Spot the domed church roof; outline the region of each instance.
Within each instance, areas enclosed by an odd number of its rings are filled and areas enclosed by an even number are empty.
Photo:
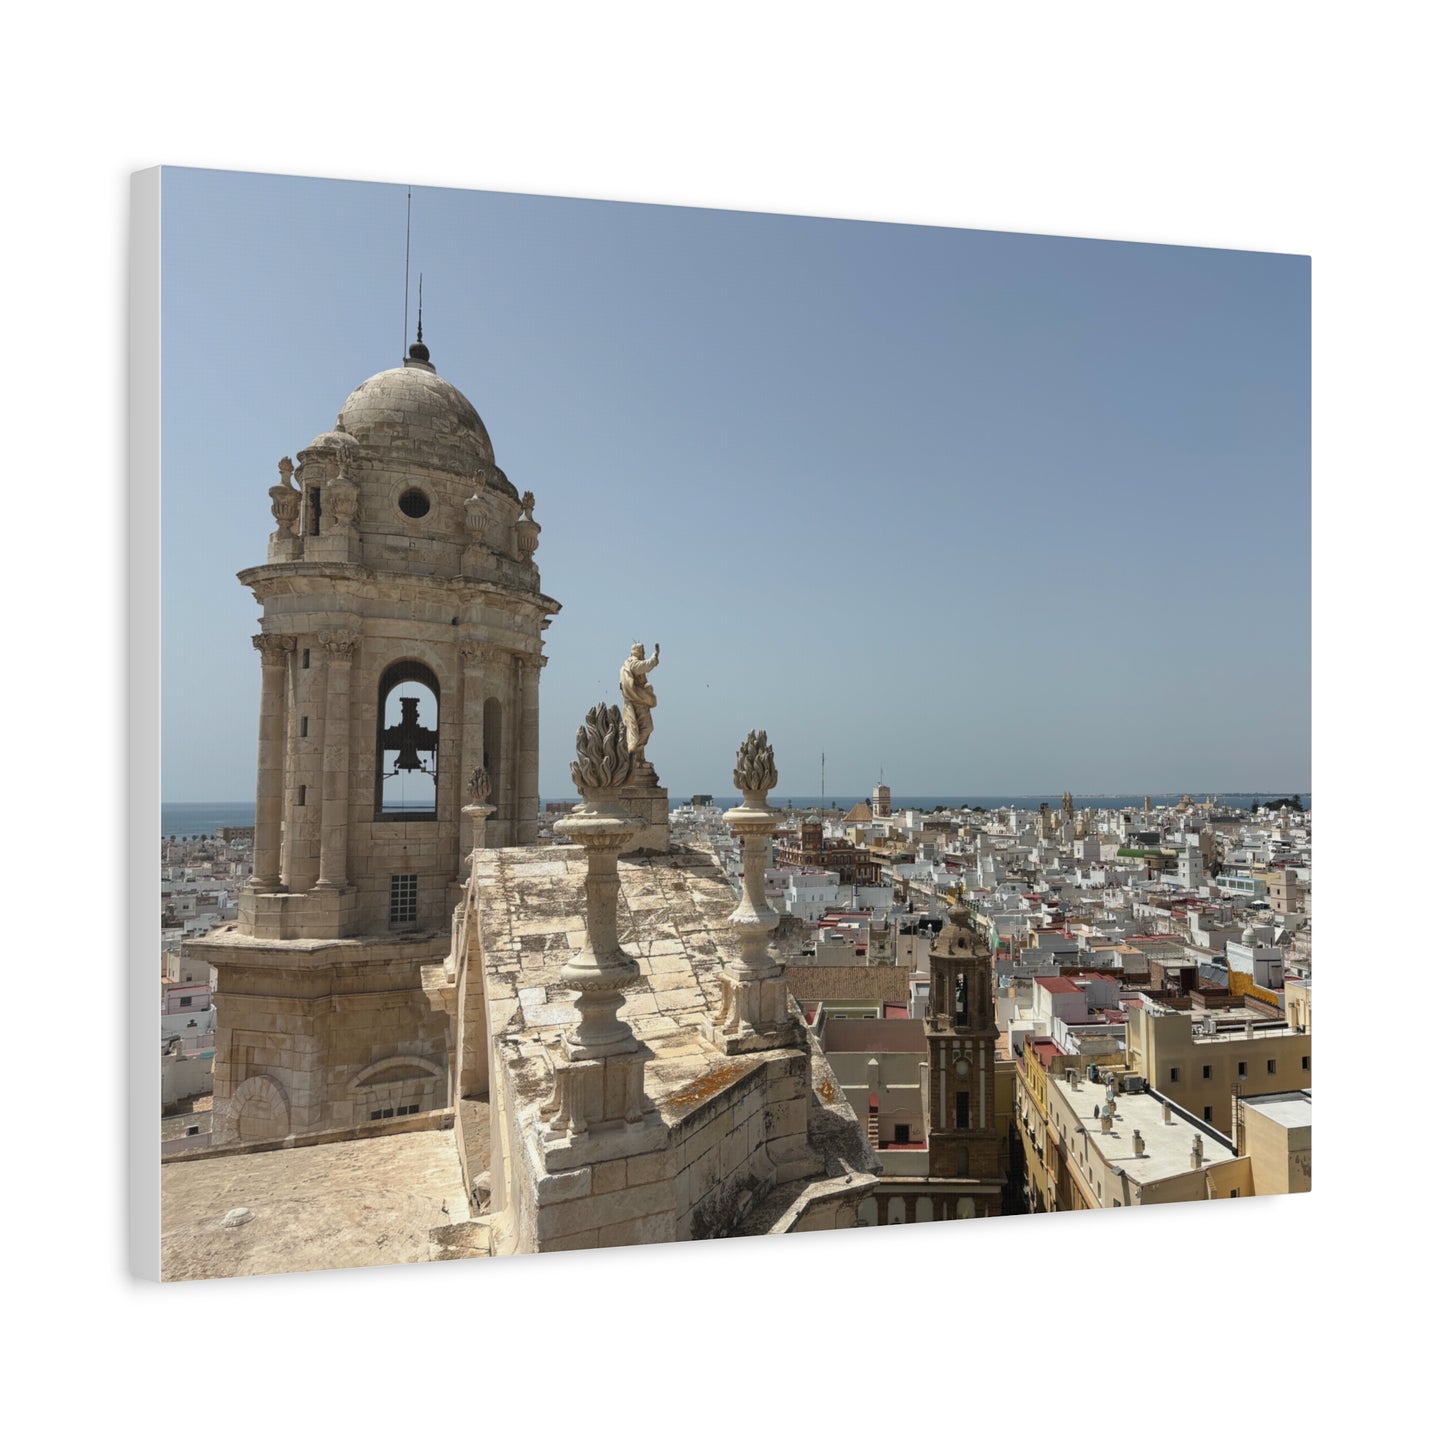
[[[420,345],[412,347],[412,359],[401,366],[377,373],[357,387],[346,400],[337,419],[337,430],[353,436],[366,452],[384,453],[389,461],[436,468],[466,478],[495,467],[494,449],[480,416],[465,396],[435,372]]]

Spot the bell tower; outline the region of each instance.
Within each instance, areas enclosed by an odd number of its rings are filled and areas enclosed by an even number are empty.
[[[261,671],[254,872],[241,896],[238,921],[191,948],[218,968],[216,1098],[218,1140],[259,1138],[353,1125],[446,1104],[450,1026],[423,993],[423,974],[448,952],[456,886],[473,839],[461,816],[470,777],[484,767],[492,787],[489,846],[534,842],[538,825],[538,701],[543,631],[560,607],[540,591],[534,497],[519,493],[496,463],[488,432],[469,400],[437,374],[419,329],[404,364],[367,379],[346,398],[334,426],[278,465],[266,562],[238,574],[262,608],[257,646]]]
[[[954,909],[930,953],[930,995],[925,1030],[928,1052],[928,1095],[926,1107],[930,1178],[975,1180],[983,1187],[973,1192],[978,1216],[1001,1213],[1000,1193],[1006,1172],[1001,1143],[995,1124],[994,1052],[999,1032],[995,1021],[990,950],[985,940],[971,928],[967,909]]]

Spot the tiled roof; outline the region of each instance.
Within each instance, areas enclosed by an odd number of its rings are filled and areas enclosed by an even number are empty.
[[[1041,988],[1052,994],[1082,993],[1080,986],[1071,979],[1067,978],[1041,977],[1035,980]]]

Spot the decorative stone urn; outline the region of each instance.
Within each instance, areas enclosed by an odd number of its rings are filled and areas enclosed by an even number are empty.
[[[706,1028],[711,1041],[729,1053],[789,1046],[798,1040],[798,1026],[789,1009],[782,968],[768,950],[769,936],[778,924],[778,915],[767,903],[764,880],[768,838],[776,825],[777,812],[767,804],[767,793],[777,782],[778,777],[772,748],[765,732],[753,731],[739,748],[733,778],[743,795],[743,804],[724,813],[724,820],[743,841],[743,898],[729,918],[738,937],[740,959],[724,966],[721,972],[723,995],[720,1009]]]
[[[535,497],[528,490],[521,499],[522,515],[514,522],[514,537],[517,554],[520,560],[528,564],[532,564],[538,545],[541,527],[534,521],[533,512]]]
[[[619,945],[617,915],[619,891],[618,857],[636,832],[636,823],[620,806],[618,793],[631,775],[632,761],[619,708],[600,703],[589,711],[577,734],[577,761],[571,765],[571,777],[584,801],[553,828],[586,849],[587,873],[585,885],[586,941],[561,971],[562,982],[577,991],[578,1025],[564,1039],[570,1059],[599,1058],[637,1050],[638,1042],[629,1025],[616,1015],[623,1001],[622,989],[640,979],[640,967]]]
[[[292,482],[295,470],[291,457],[286,456],[277,463],[281,481],[269,489],[272,514],[277,526],[268,543],[268,560],[288,560],[299,555],[301,541],[296,531],[303,494]]]

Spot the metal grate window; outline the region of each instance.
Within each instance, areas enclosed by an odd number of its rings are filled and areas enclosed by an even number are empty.
[[[415,923],[417,916],[417,875],[392,875],[390,885],[390,906],[389,919],[391,924]]]

